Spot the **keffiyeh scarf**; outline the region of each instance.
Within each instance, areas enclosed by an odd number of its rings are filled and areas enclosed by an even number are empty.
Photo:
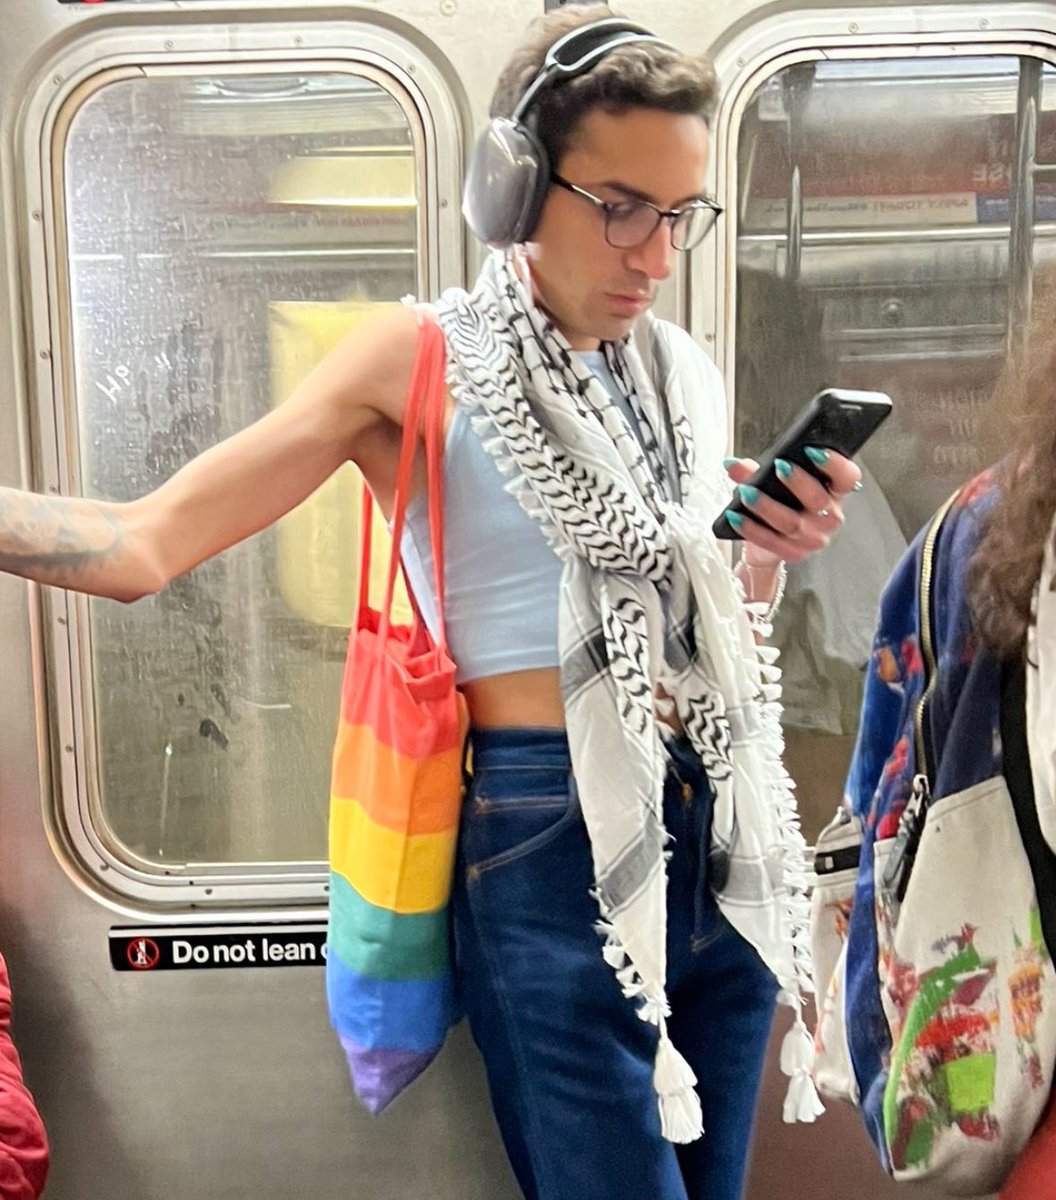
[[[605,345],[608,362],[638,421],[637,437],[613,400],[531,296],[516,255],[496,253],[487,262],[473,291],[448,290],[435,307],[449,350],[448,382],[525,512],[539,523],[563,564],[559,625],[560,670],[572,764],[592,850],[604,956],[641,1016],[659,1031],[654,1077],[665,1138],[686,1143],[702,1133],[701,1108],[692,1071],[667,1034],[666,972],[666,833],[661,815],[666,761],[656,696],[668,696],[716,791],[709,874],[721,910],[772,970],[797,1020],[782,1049],[782,1067],[793,1077],[784,1118],[812,1120],[821,1109],[810,1078],[812,1044],[799,1010],[810,981],[805,856],[790,780],[782,767],[777,651],[757,645],[742,594],[709,529],[726,493],[723,484],[696,466],[693,420],[704,396],[715,393],[714,369],[687,335],[646,313],[625,343]]]

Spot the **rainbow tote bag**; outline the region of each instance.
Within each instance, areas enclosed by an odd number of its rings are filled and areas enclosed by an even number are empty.
[[[356,1093],[370,1112],[381,1112],[435,1057],[456,1017],[448,913],[462,790],[462,756],[467,727],[465,703],[455,686],[455,669],[446,644],[443,597],[442,479],[445,354],[443,336],[435,321],[423,316],[405,416],[394,509],[392,544],[383,609],[371,609],[368,595],[373,507],[369,491],[364,495],[359,604],[348,647],[332,771],[329,832],[330,902],[326,980],[330,1017],[347,1057]],[[429,514],[439,616],[437,636],[432,638],[415,605],[411,625],[393,625],[390,616],[413,461],[424,412]]]

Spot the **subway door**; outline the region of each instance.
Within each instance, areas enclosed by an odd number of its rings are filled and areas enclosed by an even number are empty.
[[[348,468],[281,524],[134,606],[90,601],[0,578],[0,634],[7,685],[0,723],[0,947],[11,961],[20,1048],[53,1141],[53,1200],[270,1197],[512,1200],[517,1195],[494,1128],[479,1061],[462,1027],[430,1070],[387,1115],[374,1120],[357,1107],[326,1011],[320,946],[325,925],[328,769],[347,630],[356,589],[357,481]],[[385,21],[287,17],[246,4],[212,15],[46,1],[6,32],[0,52],[0,156],[17,167],[1,196],[0,276],[15,283],[0,290],[0,483],[119,501],[148,492],[199,452],[269,411],[336,340],[379,307],[465,281],[467,248],[458,209],[462,156],[470,125],[483,123],[490,80],[479,79],[478,63],[504,57],[525,25],[520,4],[461,0],[454,17],[416,0],[386,7]]]

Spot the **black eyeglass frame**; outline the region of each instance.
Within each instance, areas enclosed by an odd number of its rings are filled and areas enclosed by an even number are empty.
[[[664,219],[670,222],[669,230],[672,248],[680,252],[686,252],[700,245],[713,228],[724,210],[715,200],[707,196],[695,199],[679,209],[665,210],[650,201],[631,197],[623,201],[614,202],[606,201],[583,188],[567,180],[556,172],[551,172],[550,181],[563,189],[586,199],[603,212],[605,241],[611,246],[618,249],[636,249],[648,242]],[[656,219],[649,233],[631,245],[622,245],[613,241],[610,235],[610,224],[615,211],[630,206],[651,209],[656,215]],[[705,212],[711,214],[711,220],[703,226],[702,231],[691,244],[677,245],[675,238],[675,231],[678,219],[691,212]]]

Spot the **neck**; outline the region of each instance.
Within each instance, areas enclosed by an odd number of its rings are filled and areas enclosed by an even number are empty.
[[[513,261],[515,269],[521,278],[530,288],[534,304],[550,318],[556,328],[568,342],[570,347],[577,352],[592,351],[600,349],[602,343],[600,339],[586,335],[570,329],[564,325],[556,314],[549,308],[540,292],[534,273],[530,257],[521,251],[516,251]]]

